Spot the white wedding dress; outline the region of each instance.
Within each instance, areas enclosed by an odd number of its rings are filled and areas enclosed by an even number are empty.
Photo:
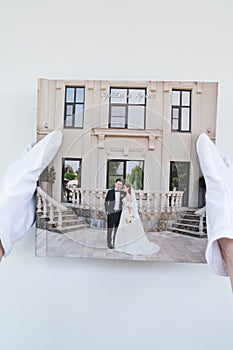
[[[145,234],[140,217],[138,212],[138,208],[136,199],[134,191],[132,191],[132,195],[128,194],[123,199],[123,207],[119,225],[116,233],[115,244],[115,251],[124,253],[132,255],[151,255],[156,253],[161,249],[157,245],[149,241]],[[132,209],[132,215],[134,216],[134,220],[130,223],[126,223],[126,217],[129,215],[128,208],[129,205]]]

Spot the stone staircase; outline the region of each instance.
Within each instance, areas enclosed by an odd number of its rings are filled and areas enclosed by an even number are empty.
[[[84,218],[80,218],[74,213],[72,209],[68,209],[62,212],[62,223],[60,227],[59,228],[58,221],[58,212],[54,211],[53,222],[50,222],[49,216],[48,212],[48,217],[38,216],[38,213],[37,216],[37,227],[38,227],[54,232],[65,234],[83,229],[89,227],[89,225],[85,222]]]
[[[207,237],[206,224],[206,219],[204,215],[203,222],[203,229],[204,230],[200,231],[200,216],[196,214],[195,213],[196,209],[189,209],[182,213],[181,213],[180,217],[174,222],[172,223],[167,227],[167,231],[173,232],[194,237],[198,237],[200,238]]]

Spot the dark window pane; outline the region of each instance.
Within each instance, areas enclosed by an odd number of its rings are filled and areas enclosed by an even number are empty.
[[[145,110],[145,106],[128,106],[128,128],[140,129],[144,129],[144,120]]]
[[[108,162],[108,173],[107,186],[108,188],[113,187],[114,187],[115,182],[117,178],[123,178],[124,164],[125,163],[121,161],[117,161],[113,160]]]
[[[66,93],[65,108],[64,127],[82,128],[83,126],[84,103],[84,101],[85,87],[66,87]]]
[[[76,102],[82,103],[83,101],[84,103],[84,90],[86,89],[82,88],[76,88]]]
[[[81,159],[63,159],[63,168],[62,189],[62,194],[63,192],[62,200],[65,201],[71,201],[70,195],[72,195],[72,192],[70,188],[75,187],[81,187]]]
[[[67,87],[66,90],[66,102],[74,102],[74,93],[75,89],[70,87],[71,88]]]
[[[116,176],[109,176],[108,183],[108,188],[110,188],[115,187],[115,183],[116,179],[120,176],[114,175]]]
[[[146,89],[138,89],[116,88],[111,88],[110,113],[110,127],[128,128],[135,129],[144,129],[145,119],[145,97]]]
[[[108,162],[108,177],[107,181],[108,187],[113,187],[116,179],[118,178],[122,178],[122,180],[125,175],[126,177],[126,182],[131,183],[134,189],[143,189],[143,171],[144,161],[138,160],[140,161],[134,160],[135,161],[119,160],[112,160]]]
[[[118,177],[123,175],[123,162],[119,161],[109,161],[109,175],[117,175]]]
[[[172,126],[172,130],[189,132],[190,130],[190,126],[191,104],[191,90],[173,90],[172,93],[172,120],[171,122]]]
[[[143,189],[143,161],[127,161],[126,164],[126,182],[130,183],[135,190],[142,189]]]
[[[170,161],[170,188],[168,188],[172,191],[174,187],[179,191],[184,191],[183,197],[183,201],[182,205],[184,206],[188,206],[189,198],[189,183],[190,163],[188,162],[176,162],[172,161],[171,163]]]

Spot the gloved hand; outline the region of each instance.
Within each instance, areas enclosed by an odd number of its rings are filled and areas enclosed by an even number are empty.
[[[0,180],[0,238],[4,251],[4,256],[7,257],[11,251],[14,243],[23,236],[35,221],[35,196],[34,196],[38,179],[41,173],[50,163],[56,154],[62,142],[62,135],[61,131],[53,131],[37,143],[27,152],[23,154],[20,158],[10,165],[3,177]]]
[[[226,265],[222,257],[221,251],[218,240],[223,237],[233,239],[233,168],[230,162],[229,158],[220,154],[216,147],[206,134],[199,135],[197,142],[197,151],[202,172],[206,182],[206,209],[207,227],[208,241],[206,253],[206,258],[208,263],[215,273],[220,275],[227,276],[228,272]]]

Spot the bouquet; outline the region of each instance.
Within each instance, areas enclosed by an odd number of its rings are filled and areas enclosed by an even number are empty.
[[[128,224],[132,223],[135,219],[135,216],[131,214],[128,214],[125,218],[125,222]]]

